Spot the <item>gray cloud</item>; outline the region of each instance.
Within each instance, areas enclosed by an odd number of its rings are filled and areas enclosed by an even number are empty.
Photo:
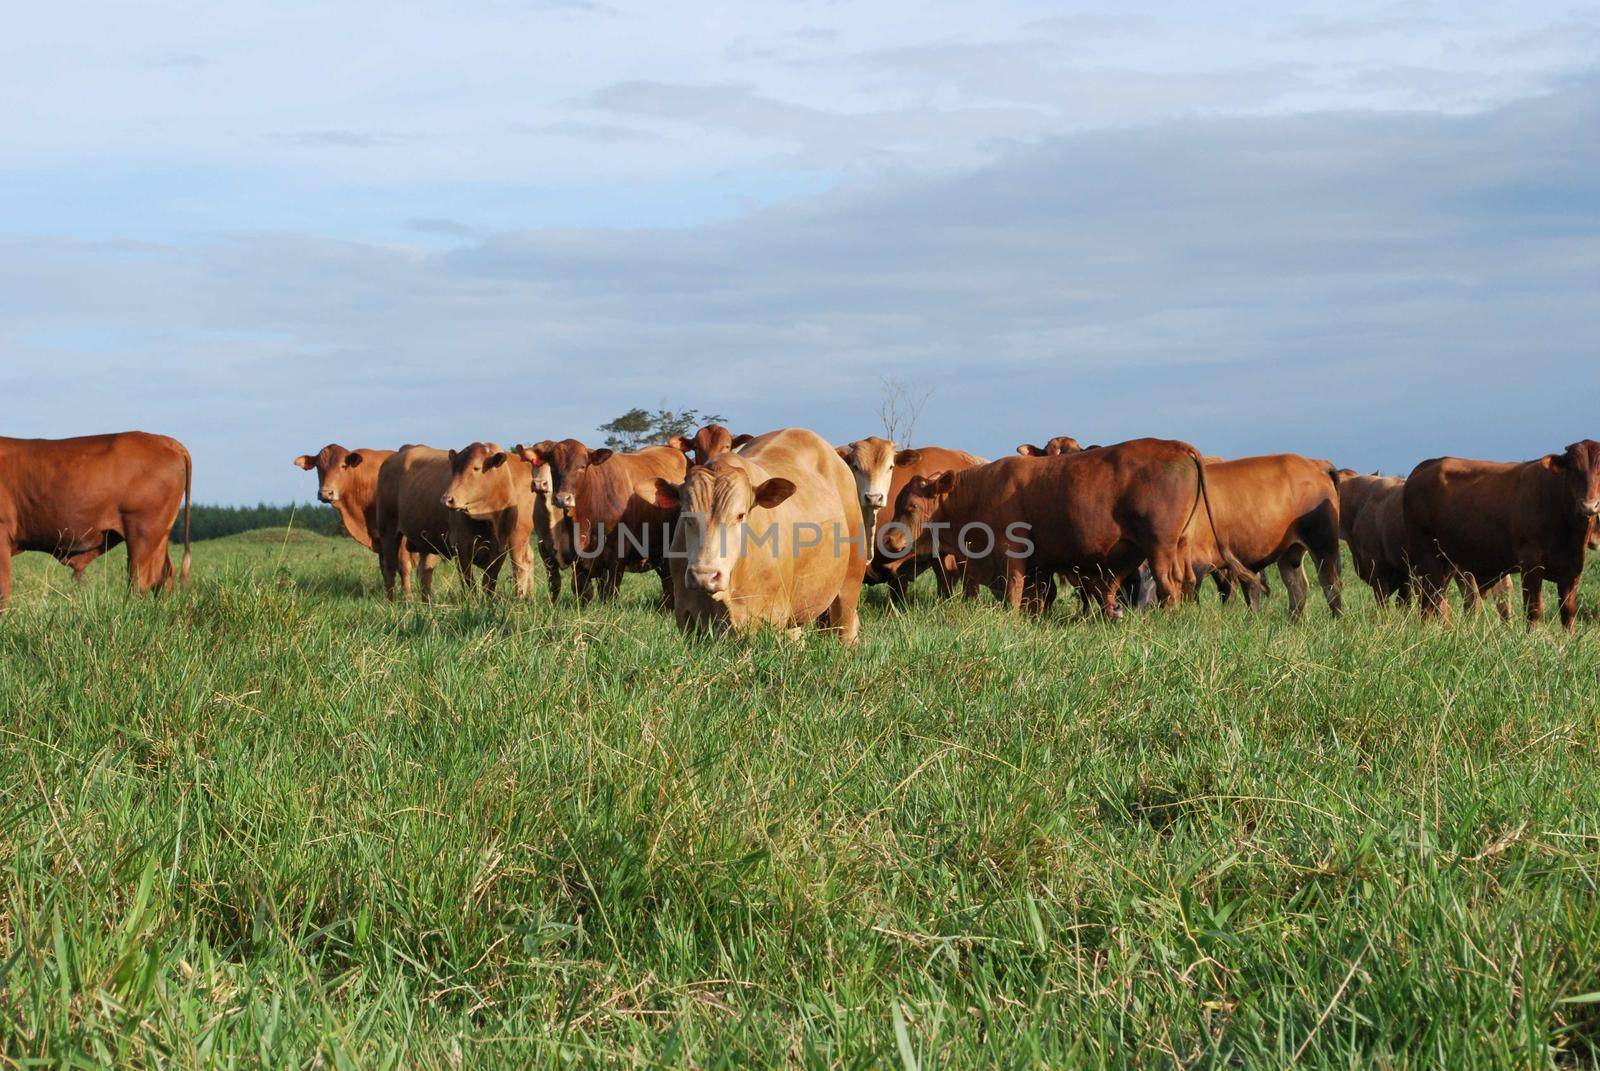
[[[1224,455],[1292,449],[1364,468],[1402,469],[1429,454],[1526,457],[1600,431],[1600,142],[1600,100],[1588,85],[1475,115],[1354,113],[1189,120],[1043,140],[966,173],[837,192],[725,223],[680,230],[554,229],[497,234],[441,251],[277,234],[190,245],[0,240],[0,333],[11,357],[12,434],[57,434],[135,424],[184,436],[197,451],[199,493],[209,499],[309,496],[289,457],[334,438],[362,445],[584,435],[625,407],[662,400],[725,412],[743,430],[804,423],[840,441],[872,430],[879,377],[887,372],[935,387],[920,435],[993,455],[1049,433],[1105,442],[1148,433],[1181,437]],[[660,98],[680,108],[770,108],[739,91]]]
[[[368,131],[349,129],[323,129],[285,132],[275,135],[277,139],[293,145],[311,147],[358,148],[385,147],[401,144],[413,139],[414,135],[405,135],[382,131]]]
[[[452,219],[433,217],[414,217],[404,221],[407,228],[418,233],[452,237],[471,237],[477,233],[475,229],[468,225]]]

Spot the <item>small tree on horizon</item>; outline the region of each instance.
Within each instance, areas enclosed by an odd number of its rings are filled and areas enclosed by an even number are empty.
[[[652,412],[637,406],[609,422],[599,426],[598,430],[606,434],[604,445],[619,452],[630,452],[652,445],[663,444],[675,435],[689,435],[705,424],[722,423],[727,419],[718,414],[702,414],[692,407],[677,411],[664,408]]]
[[[884,436],[902,448],[911,446],[915,428],[922,411],[933,391],[933,386],[922,387],[893,376],[887,376],[882,379],[879,413],[884,429]]]

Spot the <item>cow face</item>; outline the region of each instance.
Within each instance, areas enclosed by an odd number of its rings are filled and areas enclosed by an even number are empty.
[[[689,457],[691,465],[705,465],[717,456],[732,449],[735,444],[735,439],[726,427],[716,424],[711,424],[699,429],[693,437],[673,436],[667,444],[679,450]],[[748,440],[749,436],[741,436],[742,439]]]
[[[359,452],[352,452],[337,444],[329,444],[315,455],[300,455],[293,463],[307,471],[315,470],[318,477],[318,500],[331,505],[338,503],[353,472],[363,465],[365,460]]]
[[[1022,444],[1017,447],[1017,453],[1022,456],[1037,457],[1054,456],[1081,452],[1083,448],[1075,438],[1068,436],[1057,436],[1047,440],[1046,446],[1042,447],[1031,444]]]
[[[612,455],[610,450],[592,451],[574,438],[557,441],[546,440],[529,447],[521,447],[517,452],[519,457],[538,467],[548,467],[552,501],[560,509],[569,510],[573,508],[577,489],[583,474],[591,463],[597,463]]]
[[[447,509],[459,511],[471,517],[480,518],[502,511],[512,505],[514,492],[507,463],[509,454],[494,444],[475,442],[461,451],[449,450],[452,478],[440,500]]]
[[[888,495],[897,459],[895,445],[892,441],[878,437],[869,437],[835,448],[852,472],[864,518],[870,526],[880,511],[888,506]]]
[[[1592,527],[1595,517],[1600,517],[1600,443],[1593,440],[1583,440],[1569,446],[1564,453],[1548,455],[1541,460],[1545,468],[1563,477],[1572,497],[1574,507],[1581,516],[1589,519]]]
[[[915,476],[904,485],[895,503],[893,522],[880,536],[878,542],[885,553],[896,560],[890,564],[891,569],[914,550],[920,554],[929,548],[931,541],[928,525],[954,486],[956,473],[945,471],[927,477]]]
[[[640,492],[663,509],[681,509],[678,524],[685,564],[684,586],[719,601],[727,601],[734,568],[745,550],[747,526],[766,527],[760,517],[751,515],[780,505],[796,491],[793,482],[774,476],[755,486],[744,469],[732,465],[715,463],[690,469],[684,484],[675,486],[659,478]]]

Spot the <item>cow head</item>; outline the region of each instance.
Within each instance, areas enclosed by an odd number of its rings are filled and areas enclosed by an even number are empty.
[[[1069,436],[1057,436],[1048,440],[1043,448],[1032,444],[1021,444],[1015,449],[1019,455],[1033,457],[1055,456],[1081,452],[1083,448],[1076,439]]]
[[[704,465],[719,455],[733,449],[736,444],[735,438],[723,425],[709,424],[697,430],[692,437],[673,436],[667,444],[689,456],[691,465]],[[741,440],[748,441],[750,436],[739,436]]]
[[[518,456],[536,467],[547,467],[553,504],[561,509],[572,509],[575,503],[576,492],[583,474],[591,463],[597,463],[612,455],[610,450],[592,451],[579,441],[571,438],[558,441],[545,440],[530,446],[520,447],[516,452]]]
[[[293,463],[307,471],[315,470],[318,476],[318,500],[333,505],[339,501],[353,471],[360,468],[365,460],[360,452],[352,452],[337,444],[329,444],[315,455],[300,455]]]
[[[512,456],[495,444],[475,442],[460,451],[450,450],[448,455],[451,467],[451,479],[440,501],[448,509],[455,510],[475,518],[486,517],[511,507],[515,502],[516,490],[508,462]]]
[[[852,472],[864,518],[869,526],[873,523],[879,511],[889,506],[888,497],[897,457],[894,442],[874,436],[858,440],[835,449]]]
[[[950,471],[942,471],[926,477],[916,475],[903,486],[895,502],[893,520],[878,539],[881,549],[894,560],[888,564],[893,569],[914,551],[920,552],[927,548],[922,545],[932,541],[923,539],[929,524],[955,486],[956,474]]]
[[[795,492],[795,484],[777,476],[754,485],[747,471],[741,466],[718,461],[690,469],[683,484],[677,486],[659,478],[639,489],[642,496],[664,509],[680,509],[678,527],[685,564],[684,586],[722,602],[728,600],[734,569],[745,549],[747,524],[761,524],[760,518],[751,515],[778,506]]]
[[[1583,440],[1569,446],[1562,454],[1546,455],[1540,462],[1546,469],[1561,476],[1565,480],[1575,510],[1592,523],[1596,517],[1600,517],[1600,443],[1593,440]]]

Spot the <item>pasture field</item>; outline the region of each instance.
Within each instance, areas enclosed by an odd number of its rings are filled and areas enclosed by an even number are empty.
[[[1594,1066],[1600,1054],[1600,577],[1592,567],[1577,637],[1548,621],[1532,636],[1489,617],[1440,629],[1377,610],[1350,576],[1347,619],[1333,623],[1317,597],[1303,626],[1288,623],[1280,582],[1262,615],[1207,602],[1112,624],[1072,620],[1066,599],[1043,624],[1012,618],[992,605],[937,604],[927,586],[907,613],[867,597],[861,648],[848,652],[822,636],[687,643],[654,604],[655,578],[630,578],[616,607],[466,601],[445,569],[434,606],[384,604],[372,555],[346,540],[270,530],[197,545],[194,583],[168,599],[127,600],[121,551],[96,564],[83,588],[43,555],[19,558],[15,609],[0,619],[0,1066],[520,1067],[580,1065],[734,1067],[1517,1067]]]

